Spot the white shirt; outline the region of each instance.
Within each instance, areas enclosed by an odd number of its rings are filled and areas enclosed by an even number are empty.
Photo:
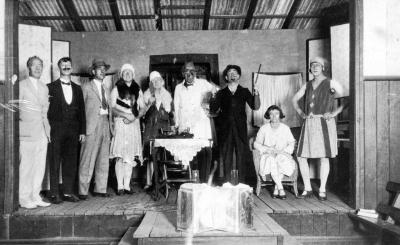
[[[174,93],[174,98],[175,116],[176,126],[182,130],[188,128],[190,129],[190,133],[194,134],[194,138],[212,139],[210,120],[202,106],[203,101],[207,94],[213,90],[213,85],[207,81],[203,79],[195,79],[195,80],[192,86],[184,87],[184,81],[176,86]]]
[[[66,85],[62,83],[73,83],[70,81],[68,81],[64,79],[60,78],[61,82],[62,82],[61,84],[63,92],[64,97],[66,102],[68,103],[66,104],[71,104],[72,100],[72,85]]]
[[[101,100],[102,97],[101,88],[103,84],[102,81],[95,79],[93,79],[94,82],[98,90],[98,92]],[[100,115],[108,115],[108,109],[104,109],[100,107]],[[108,97],[104,96],[106,101],[107,103],[107,98]],[[104,89],[104,86],[103,87]]]
[[[36,91],[38,90],[38,84],[39,80],[33,77],[29,76],[29,78],[33,85]]]

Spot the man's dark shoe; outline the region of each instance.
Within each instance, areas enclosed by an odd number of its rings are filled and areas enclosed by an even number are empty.
[[[50,195],[48,198],[49,202],[53,204],[59,204],[63,202],[63,201],[60,197],[59,195]]]
[[[110,197],[110,194],[108,193],[101,193],[93,192],[93,196],[98,197]]]
[[[125,193],[123,189],[119,189],[116,194],[119,195],[124,195],[124,193]]]
[[[78,195],[78,198],[81,200],[87,200],[88,196],[89,195]]]
[[[124,193],[131,195],[135,193],[135,191],[131,190],[133,189],[127,190],[125,188]]]
[[[63,195],[63,200],[67,202],[79,202],[79,198],[75,197],[77,196],[71,195]]]

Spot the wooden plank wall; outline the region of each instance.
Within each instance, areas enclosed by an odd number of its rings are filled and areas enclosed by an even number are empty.
[[[362,96],[364,109],[361,113],[361,119],[364,134],[362,145],[364,155],[362,160],[359,164],[360,170],[360,183],[359,188],[360,196],[363,196],[359,203],[361,207],[370,208],[375,209],[380,202],[387,202],[388,198],[385,188],[387,181],[400,182],[400,80],[364,80],[362,84]]]

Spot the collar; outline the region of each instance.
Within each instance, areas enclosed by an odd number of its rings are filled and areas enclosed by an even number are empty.
[[[101,85],[103,82],[103,81],[97,79],[93,79],[94,82]]]
[[[193,86],[195,84],[196,80],[196,78],[194,78],[193,83],[190,84],[189,85],[186,81],[185,79],[183,84],[187,89],[189,86]]]
[[[70,79],[69,81],[65,79],[61,78],[60,79],[62,86],[64,82],[65,83],[69,83],[70,84],[71,83]]]
[[[228,86],[227,86],[229,90],[233,93],[236,92],[239,85],[239,83],[235,83],[233,84],[228,84]]]

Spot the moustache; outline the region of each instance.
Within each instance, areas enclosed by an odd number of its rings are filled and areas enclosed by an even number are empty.
[[[68,71],[72,69],[73,68],[64,68],[61,70],[66,71]]]

